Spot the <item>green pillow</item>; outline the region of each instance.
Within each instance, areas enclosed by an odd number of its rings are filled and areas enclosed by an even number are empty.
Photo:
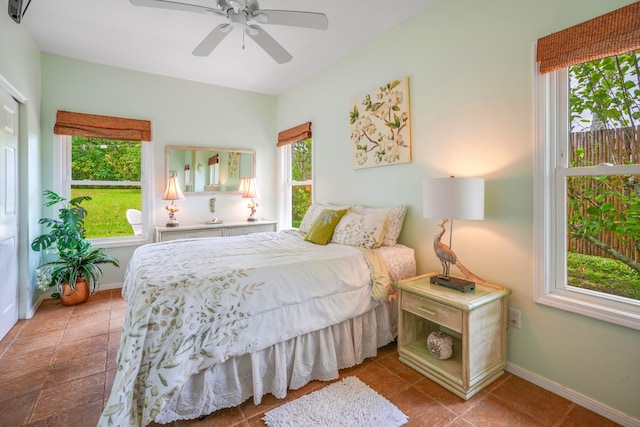
[[[304,240],[310,242],[321,245],[326,245],[331,240],[335,228],[342,217],[346,213],[348,209],[340,210],[324,209],[318,216],[305,236]]]

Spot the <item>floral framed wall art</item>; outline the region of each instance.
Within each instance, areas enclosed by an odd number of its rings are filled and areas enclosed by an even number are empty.
[[[400,80],[395,80],[358,97],[352,101],[350,112],[352,167],[357,169],[411,162],[410,119],[408,83],[408,76]]]

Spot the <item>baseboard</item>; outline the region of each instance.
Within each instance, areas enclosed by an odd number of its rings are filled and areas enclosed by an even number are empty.
[[[121,282],[115,282],[117,283],[101,284],[99,285],[98,290],[99,291],[110,290],[117,289],[121,289],[123,285],[123,283]]]
[[[39,296],[37,300],[29,307],[27,312],[25,314],[25,319],[31,319],[35,314],[37,310],[42,303],[45,299],[45,294],[39,292]]]
[[[507,362],[505,370],[510,373],[539,386],[544,389],[549,391],[602,416],[615,422],[625,427],[640,427],[640,420],[634,418],[628,415],[607,406],[602,403],[581,394],[538,375],[513,364]]]

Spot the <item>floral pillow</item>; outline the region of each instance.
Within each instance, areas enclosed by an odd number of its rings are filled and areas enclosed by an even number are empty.
[[[316,219],[305,236],[304,240],[313,243],[321,245],[325,245],[331,241],[336,226],[347,211],[346,209],[341,210],[323,209]]]
[[[388,215],[388,226],[382,242],[382,246],[393,246],[397,244],[397,240],[401,231],[406,213],[407,208],[403,205],[399,205],[391,208],[372,208],[361,206],[356,206],[352,207],[352,211],[365,215],[376,213],[383,213]]]
[[[348,206],[344,206],[330,205],[319,203],[312,203],[305,214],[299,228],[300,233],[305,234],[305,236],[318,216],[324,209],[334,209],[332,210],[348,209]]]
[[[342,218],[336,227],[331,242],[347,245],[362,247],[372,249],[380,247],[387,229],[387,213],[382,211],[364,215],[349,210]]]

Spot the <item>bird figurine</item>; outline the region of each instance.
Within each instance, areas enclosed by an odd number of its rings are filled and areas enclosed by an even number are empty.
[[[434,236],[434,250],[443,267],[443,272],[440,278],[449,280],[450,276],[449,276],[451,264],[455,265],[465,276],[468,279],[476,283],[485,283],[486,281],[480,278],[467,269],[458,259],[454,251],[444,243],[440,241],[445,232],[445,224],[450,221],[447,219],[443,219],[439,225],[442,230]]]

